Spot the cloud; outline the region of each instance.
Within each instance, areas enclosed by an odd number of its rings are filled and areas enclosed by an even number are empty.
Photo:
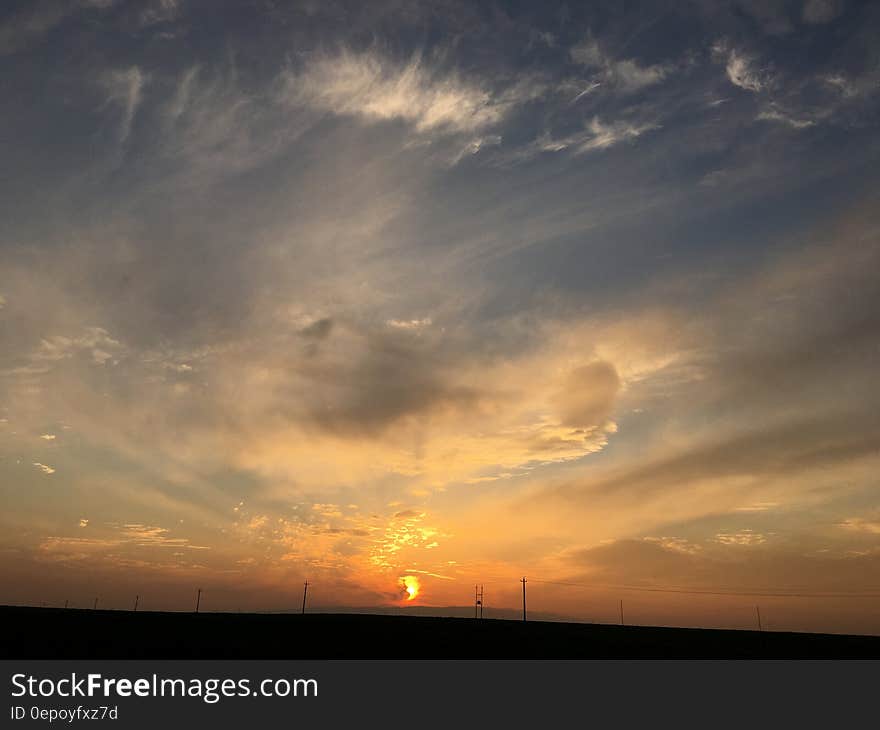
[[[776,502],[769,501],[767,502],[757,502],[736,508],[736,512],[765,512],[774,509],[780,505]]]
[[[272,18],[157,46],[155,31],[139,27],[140,6],[64,24],[63,54],[41,48],[20,57],[23,90],[38,76],[47,92],[11,110],[10,213],[4,220],[0,399],[8,454],[0,463],[6,481],[44,455],[34,438],[72,423],[77,447],[59,465],[66,491],[84,511],[109,488],[118,529],[94,518],[79,534],[112,543],[65,546],[156,564],[155,553],[192,553],[179,540],[215,548],[206,558],[235,572],[238,562],[277,598],[309,571],[383,592],[391,589],[378,573],[423,575],[433,603],[431,575],[504,574],[517,565],[534,564],[535,575],[558,576],[564,552],[601,539],[634,538],[643,554],[738,561],[744,552],[780,551],[820,525],[831,548],[860,546],[874,533],[832,526],[861,510],[876,469],[876,256],[869,255],[877,222],[861,222],[822,255],[778,257],[780,250],[804,252],[817,223],[862,188],[868,138],[866,57],[846,22],[831,28],[848,52],[808,53],[828,28],[772,45],[739,10],[701,13],[701,38],[731,38],[713,69],[699,67],[706,41],[673,32],[678,11],[658,25],[611,13],[595,40],[568,54],[594,10],[584,7],[553,48],[540,36],[524,55],[528,29],[480,25],[476,14],[355,12],[343,29],[326,8],[309,15],[275,4]],[[75,526],[61,504],[46,503],[43,521],[24,516],[18,543],[32,545],[41,523]],[[130,153],[111,168],[90,164],[105,138],[123,138]],[[753,550],[714,542],[717,535],[780,532]],[[781,133],[835,118],[847,135]],[[708,109],[735,80],[749,91]],[[491,163],[521,153],[531,164],[503,169]],[[185,27],[200,28],[195,4]]]
[[[150,26],[158,24],[171,22],[179,16],[181,0],[154,0],[154,2],[143,9],[140,14],[140,22],[142,26]]]
[[[806,129],[815,126],[816,122],[812,119],[803,119],[790,116],[778,108],[772,106],[763,110],[757,115],[756,119],[761,120],[779,122],[797,130]]]
[[[863,576],[875,574],[880,558],[877,554],[827,553],[806,552],[803,545],[800,550],[773,549],[770,541],[752,541],[756,533],[742,530],[732,542],[709,541],[697,551],[681,551],[675,543],[668,544],[656,539],[623,539],[600,546],[570,552],[567,557],[570,567],[569,580],[592,585],[597,592],[612,587],[617,595],[623,586],[636,590],[665,592],[669,594],[692,591],[751,599],[761,595],[800,598],[839,594],[847,596],[871,594]],[[718,611],[722,606],[714,605],[711,611]],[[687,601],[695,600],[694,595],[689,595]],[[744,551],[730,548],[747,547]]]
[[[312,510],[323,517],[329,518],[338,517],[342,517],[342,512],[338,505],[326,503],[317,503],[312,505]]]
[[[681,553],[688,555],[694,555],[699,553],[703,550],[702,546],[680,537],[666,537],[668,536],[657,537],[649,536],[644,538],[645,541],[655,543],[661,546],[666,550]]]
[[[100,327],[86,327],[81,334],[74,336],[55,335],[43,338],[38,349],[31,355],[31,360],[36,363],[54,363],[73,358],[83,353],[87,353],[95,364],[102,365],[112,361],[124,352],[124,348],[120,342],[111,337],[107,331]]]
[[[661,82],[669,76],[672,70],[669,65],[657,65],[643,66],[633,59],[615,59],[605,54],[595,40],[589,39],[569,49],[570,57],[575,63],[596,71],[602,84],[625,93],[631,93]]]
[[[404,65],[395,63],[374,53],[356,54],[345,51],[337,56],[320,58],[310,63],[302,74],[288,76],[288,92],[294,100],[333,114],[355,116],[373,122],[396,120],[408,122],[419,132],[475,132],[498,123],[506,111],[488,91],[464,81],[454,75],[443,76],[430,71],[417,55]]]
[[[333,320],[330,318],[323,318],[314,321],[302,328],[299,332],[300,335],[309,339],[320,340],[326,339],[330,334],[333,328]]]
[[[47,441],[52,441],[56,439],[56,435],[54,434],[41,434],[40,438]]]
[[[409,320],[391,319],[386,321],[386,324],[390,327],[398,329],[411,330],[418,330],[431,325],[433,321],[429,318],[423,318],[421,319],[413,319]]]
[[[576,155],[598,149],[605,149],[625,141],[637,138],[648,131],[658,129],[659,125],[651,123],[634,124],[626,121],[607,123],[601,122],[598,117],[594,117],[589,124],[589,136],[580,143],[575,145]]]
[[[136,66],[132,66],[127,69],[112,71],[105,74],[103,80],[107,95],[107,102],[116,105],[120,111],[120,116],[118,136],[120,143],[125,143],[129,137],[135,117],[142,100],[143,90],[150,78]]]
[[[306,105],[325,112],[343,116],[354,116],[370,122],[402,120],[421,134],[473,134],[498,124],[521,95],[513,89],[505,95],[494,94],[479,84],[462,78],[456,73],[443,73],[429,67],[418,54],[405,63],[398,63],[375,52],[359,53],[344,51],[335,56],[323,56],[311,61],[301,73],[290,72],[286,78],[286,94],[289,102]]]
[[[823,74],[819,80],[828,87],[837,91],[845,99],[857,96],[861,91],[852,81],[842,74],[839,73]]]
[[[755,61],[754,57],[729,46],[726,41],[719,41],[712,48],[713,57],[725,63],[725,69],[728,80],[736,86],[750,92],[757,93],[766,90],[772,81],[768,74],[755,67]]]
[[[321,119],[318,112],[291,106],[288,92],[278,91],[288,87],[289,74],[282,72],[261,84],[246,84],[233,57],[217,64],[194,63],[181,70],[165,96],[154,107],[159,117],[162,134],[156,152],[166,176],[164,182],[189,190],[201,188],[261,166],[268,161],[279,157]],[[157,83],[154,95],[158,96],[164,87]]]
[[[41,541],[38,547],[39,555],[45,559],[60,562],[88,561],[93,566],[100,561],[120,567],[135,565],[148,568],[152,565],[168,567],[163,558],[158,562],[148,553],[144,553],[143,549],[168,548],[179,550],[208,551],[209,547],[191,543],[187,538],[171,537],[169,529],[138,523],[110,524],[109,529],[92,526],[89,532],[95,532],[99,535],[103,532],[104,536],[89,537],[48,536]],[[86,528],[90,523],[89,519],[80,519],[79,528]],[[146,556],[144,560],[134,558],[136,556]]]
[[[880,521],[873,521],[857,517],[853,517],[842,521],[838,526],[848,531],[880,535]]]
[[[604,361],[597,361],[579,367],[570,372],[563,382],[563,386],[555,397],[555,404],[564,424],[576,428],[603,423],[610,417],[621,383],[617,372],[612,364]]]
[[[619,398],[651,411],[645,400],[656,398],[655,407],[667,425],[650,449],[643,446],[638,456],[591,470],[592,474],[547,485],[525,502],[535,508],[548,498],[560,504],[612,514],[623,505],[639,501],[639,515],[617,514],[618,529],[658,530],[658,525],[641,521],[662,513],[660,525],[717,514],[766,512],[776,505],[830,499],[831,492],[807,492],[807,484],[825,484],[829,473],[859,485],[876,462],[880,423],[876,415],[877,401],[867,384],[875,360],[876,318],[877,296],[866,272],[874,266],[880,252],[874,235],[854,223],[854,229],[826,230],[814,245],[778,259],[728,291],[717,290],[715,303],[680,321],[676,368],[656,371],[641,382],[628,375]],[[712,424],[705,424],[696,413],[713,412]],[[603,358],[615,364],[624,360],[609,352]],[[683,380],[661,378],[673,372],[682,374]],[[629,339],[645,336],[633,330]],[[593,527],[604,532],[606,524]]]
[[[636,139],[645,133],[660,128],[658,124],[651,122],[638,123],[625,121],[603,122],[598,116],[594,116],[584,130],[565,137],[555,138],[545,135],[537,139],[529,148],[520,152],[521,156],[530,157],[540,152],[559,152],[568,149],[572,154],[579,155],[609,148],[624,142]]]
[[[760,545],[766,542],[766,538],[763,534],[757,533],[750,529],[744,529],[733,533],[719,533],[715,535],[715,541],[724,545],[734,545],[745,546]]]
[[[849,416],[836,419],[825,419],[788,423],[778,426],[751,426],[745,431],[714,442],[691,444],[679,454],[660,456],[639,466],[622,469],[617,473],[588,481],[581,485],[568,485],[556,488],[555,493],[559,498],[589,501],[592,496],[623,491],[632,495],[668,494],[678,489],[705,487],[710,488],[735,478],[772,479],[788,475],[792,478],[805,472],[873,457],[877,434],[873,428],[864,433],[848,433]]]
[[[44,473],[48,475],[54,474],[57,471],[52,467],[38,462],[34,462],[33,465],[39,469]]]

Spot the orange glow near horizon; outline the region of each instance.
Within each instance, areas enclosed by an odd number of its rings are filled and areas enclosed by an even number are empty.
[[[414,576],[402,576],[401,581],[405,592],[404,601],[413,601],[420,593],[421,588],[419,579]]]

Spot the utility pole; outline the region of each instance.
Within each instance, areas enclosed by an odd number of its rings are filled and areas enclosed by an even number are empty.
[[[621,598],[619,605],[620,617],[620,625],[623,627],[624,623],[623,602]]]
[[[305,614],[306,603],[308,586],[309,586],[309,582],[305,580],[304,585],[304,589],[302,607],[302,614]]]
[[[64,608],[67,609],[68,607],[68,600],[65,600]]]
[[[484,586],[480,585],[479,596],[478,605],[479,603],[479,618],[482,619],[483,617],[483,587]]]
[[[138,607],[139,599],[139,595],[136,595],[136,598],[134,606],[134,611],[136,612]]]
[[[762,624],[760,611],[760,607],[756,606],[757,621],[758,625],[758,630],[762,632]]]
[[[526,603],[526,586],[527,580],[525,576],[521,580],[522,586],[523,608],[523,622],[526,622],[527,618]]]
[[[94,601],[93,610],[96,610],[97,608],[98,602],[98,598],[96,597]]]
[[[198,590],[197,588],[197,602],[195,612],[197,613],[199,612],[200,604],[200,598],[202,590],[200,587]]]
[[[475,589],[474,618],[476,619],[478,618],[479,602],[479,586],[475,584]]]

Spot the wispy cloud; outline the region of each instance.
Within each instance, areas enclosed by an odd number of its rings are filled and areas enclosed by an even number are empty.
[[[770,106],[760,112],[756,117],[757,120],[762,120],[782,123],[794,129],[800,130],[809,128],[816,125],[816,121],[812,119],[800,118],[793,117],[774,106]]]
[[[631,93],[661,82],[672,73],[672,66],[667,64],[641,65],[635,60],[630,58],[616,59],[604,52],[598,43],[591,38],[570,49],[570,57],[576,63],[596,72],[596,83],[600,82],[605,86],[627,93]],[[596,87],[588,87],[589,91]]]
[[[157,561],[151,554],[154,549],[189,551],[208,551],[210,547],[194,544],[186,537],[173,537],[168,529],[139,523],[130,523],[105,526],[92,526],[89,531],[94,537],[63,536],[53,535],[45,538],[39,545],[39,552],[43,558],[52,561],[68,562],[86,560],[102,560],[114,565],[128,565],[134,556],[143,556],[147,559],[137,561],[141,567],[148,567],[153,564],[164,565],[164,556]],[[89,527],[90,519],[79,519],[79,528]]]
[[[744,529],[736,532],[722,532],[715,535],[715,541],[724,545],[751,546],[754,545],[760,545],[766,542],[766,536],[749,529]]]
[[[534,97],[538,90],[525,83],[496,93],[479,81],[466,78],[453,71],[442,71],[432,67],[418,54],[403,62],[393,60],[376,52],[356,53],[344,51],[336,55],[323,56],[310,60],[302,71],[288,73],[285,80],[286,96],[290,103],[307,105],[327,113],[357,117],[369,122],[403,121],[420,134],[475,134],[498,124],[513,106]]]
[[[531,146],[521,151],[523,156],[531,156],[540,152],[558,152],[567,150],[576,155],[580,155],[599,150],[603,150],[625,142],[634,140],[647,132],[661,128],[659,124],[652,122],[643,122],[619,121],[605,122],[595,115],[586,126],[584,130],[559,138],[544,135],[533,142]]]
[[[838,526],[849,531],[880,535],[880,521],[856,517],[845,519]]]
[[[39,347],[32,355],[32,361],[50,363],[72,358],[81,353],[87,353],[94,363],[103,365],[121,355],[124,349],[120,342],[110,336],[106,329],[99,327],[86,327],[82,333],[74,336],[54,335],[42,339]]]
[[[877,469],[877,219],[842,210],[870,191],[876,129],[875,10],[851,3],[836,16],[798,2],[693,8],[602,7],[574,3],[564,24],[542,7],[486,14],[464,5],[375,6],[260,4],[247,14],[208,4],[154,0],[102,9],[53,1],[24,3],[4,15],[0,52],[20,52],[0,132],[16,142],[4,157],[0,319],[0,481],[63,489],[66,499],[40,502],[15,489],[7,542],[43,561],[32,580],[49,585],[73,559],[95,584],[111,584],[111,571],[150,571],[151,596],[177,596],[175,570],[198,554],[220,593],[285,605],[306,577],[321,584],[321,601],[395,601],[399,575],[420,576],[426,602],[445,606],[470,579],[528,569],[549,580],[565,579],[579,550],[596,573],[646,581],[755,584],[756,567],[798,552],[874,550],[877,516],[865,511]],[[856,586],[877,565],[865,556],[821,563],[824,579]]]
[[[412,319],[408,320],[394,319],[387,320],[386,324],[390,327],[398,329],[411,330],[418,330],[430,326],[432,322],[431,318],[422,318],[420,319]]]
[[[143,90],[149,80],[148,76],[136,65],[126,69],[109,72],[104,76],[104,85],[107,92],[107,102],[117,106],[120,115],[118,136],[121,143],[126,142],[130,134],[135,117],[142,100]]]

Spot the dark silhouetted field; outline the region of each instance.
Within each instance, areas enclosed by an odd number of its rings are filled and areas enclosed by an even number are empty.
[[[63,659],[87,658],[316,659],[343,658],[798,658],[880,658],[880,637],[795,633],[621,626],[532,621],[487,620],[353,614],[287,614],[175,613],[0,607],[2,658]]]

